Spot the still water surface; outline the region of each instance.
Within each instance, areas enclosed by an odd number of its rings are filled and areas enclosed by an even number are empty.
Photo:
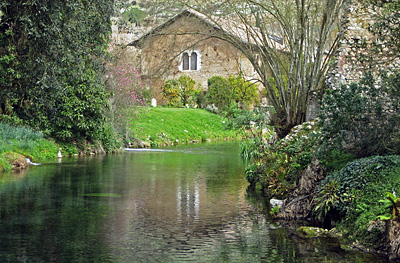
[[[343,251],[334,239],[301,239],[294,234],[295,225],[283,226],[273,222],[264,214],[265,209],[246,193],[247,183],[244,177],[244,165],[239,156],[237,143],[214,145],[196,145],[174,148],[164,151],[134,151],[121,154],[69,159],[64,158],[61,162],[34,167],[21,174],[4,175],[0,180],[0,262],[385,262],[368,254]]]

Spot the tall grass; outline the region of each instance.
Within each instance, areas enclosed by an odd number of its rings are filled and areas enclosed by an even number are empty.
[[[24,127],[18,127],[3,123],[0,122],[0,158],[3,153],[12,152],[18,153],[24,156],[29,157],[35,161],[41,161],[54,158],[57,156],[58,146],[53,142],[45,139],[40,131],[35,131],[30,128]]]
[[[16,140],[22,141],[27,140],[38,140],[43,139],[43,135],[41,132],[32,130],[31,128],[23,127],[16,127],[3,123],[0,122],[0,140],[7,142],[7,141]]]

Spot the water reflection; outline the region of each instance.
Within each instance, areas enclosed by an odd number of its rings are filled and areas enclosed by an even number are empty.
[[[281,227],[270,222],[255,203],[249,202],[246,190],[247,184],[243,177],[244,166],[238,155],[238,148],[236,144],[184,147],[162,152],[139,152],[64,160],[59,164],[49,164],[31,169],[23,176],[2,177],[0,184],[0,262],[317,262],[377,262],[377,258],[370,258],[366,255],[344,252],[334,241],[321,239],[303,240],[297,238],[290,226]]]
[[[177,194],[176,199],[177,204],[176,208],[177,212],[177,222],[182,224],[182,216],[183,216],[190,220],[193,220],[193,222],[199,221],[200,217],[200,197],[199,184],[196,180],[194,183],[194,189],[190,189],[192,188],[188,184],[184,185],[181,180],[178,180],[176,194]]]

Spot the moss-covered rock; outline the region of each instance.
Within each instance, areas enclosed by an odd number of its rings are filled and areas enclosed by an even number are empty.
[[[7,163],[12,166],[12,169],[17,170],[19,170],[26,169],[27,165],[26,157],[20,154],[13,152],[5,152],[1,154],[0,157],[2,159]]]

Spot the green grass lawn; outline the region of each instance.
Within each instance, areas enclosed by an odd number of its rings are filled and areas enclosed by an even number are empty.
[[[210,141],[234,140],[239,139],[240,135],[237,131],[230,130],[226,130],[224,123],[226,120],[222,117],[204,110],[200,109],[174,108],[168,108],[159,107],[155,108],[150,108],[146,111],[140,114],[141,118],[132,120],[130,126],[136,137],[142,141],[149,143],[153,146],[161,146],[175,144],[189,143],[195,141],[201,142]]]

